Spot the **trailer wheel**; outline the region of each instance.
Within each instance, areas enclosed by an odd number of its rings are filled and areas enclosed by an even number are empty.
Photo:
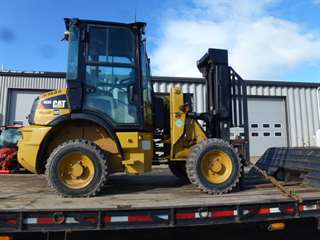
[[[110,164],[106,155],[97,145],[90,141],[79,139],[70,140],[63,143],[56,147],[50,155],[47,162],[46,169],[46,174],[49,185],[53,188],[60,194],[65,197],[89,197],[98,194],[102,189],[105,184],[110,168]]]
[[[240,179],[242,169],[240,160],[233,148],[226,142],[220,139],[208,139],[196,145],[187,159],[186,169],[187,167],[187,173],[191,183],[205,192],[212,194],[221,194],[229,192],[236,187]]]
[[[186,165],[185,161],[180,161],[178,162],[169,162],[169,168],[173,175],[175,176],[184,182],[189,182],[188,176],[186,170]]]

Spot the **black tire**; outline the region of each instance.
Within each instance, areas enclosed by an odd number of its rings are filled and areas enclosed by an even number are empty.
[[[94,196],[100,192],[103,188],[107,179],[110,169],[110,162],[109,162],[106,154],[95,144],[93,142],[81,139],[76,139],[67,141],[57,146],[50,155],[47,162],[46,167],[45,173],[49,184],[55,191],[64,197],[89,197]],[[60,162],[66,154],[72,153],[74,152],[79,152],[88,156],[93,163],[94,167],[94,175],[92,179],[88,185],[82,188],[78,188],[76,189],[68,187],[59,177],[59,169],[58,167]]]
[[[186,166],[188,177],[191,183],[203,191],[209,194],[221,194],[229,192],[236,188],[239,182],[241,176],[242,166],[241,162],[239,158],[233,148],[226,142],[220,139],[207,139],[200,143],[195,146],[186,161]],[[230,175],[227,180],[223,182],[218,184],[210,182],[203,174],[201,169],[201,165],[204,158],[209,151],[222,151],[227,154],[231,161],[233,167]]]
[[[186,170],[186,165],[185,161],[181,161],[177,162],[169,162],[169,168],[173,175],[180,179],[181,181],[185,182],[189,182],[189,179]]]

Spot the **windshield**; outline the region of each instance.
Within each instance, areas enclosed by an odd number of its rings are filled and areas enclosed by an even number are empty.
[[[0,137],[0,146],[1,148],[6,147],[16,147],[19,140],[20,136],[19,132],[17,128],[8,128],[10,129],[5,129],[1,132]]]
[[[69,31],[69,41],[68,58],[67,75],[67,79],[70,80],[75,80],[77,79],[78,65],[78,61],[79,41],[79,28],[75,25],[71,25]]]

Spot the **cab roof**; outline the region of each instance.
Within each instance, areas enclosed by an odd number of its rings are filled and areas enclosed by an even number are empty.
[[[146,27],[146,23],[145,22],[141,22],[125,23],[108,21],[92,20],[83,19],[75,18],[64,18],[65,26],[68,31],[69,29],[70,24],[74,23],[83,24],[101,25],[112,26],[123,26],[131,28],[143,29]]]

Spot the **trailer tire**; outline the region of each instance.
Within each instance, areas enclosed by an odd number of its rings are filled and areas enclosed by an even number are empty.
[[[189,180],[186,169],[186,162],[184,161],[181,161],[177,162],[169,162],[169,168],[173,175],[180,179],[181,181],[185,182],[189,182]]]
[[[242,174],[242,165],[240,160],[233,148],[226,142],[220,139],[207,139],[196,145],[194,147],[191,153],[186,160],[186,166],[188,177],[191,183],[203,191],[209,194],[221,194],[229,192],[236,188]]]
[[[81,139],[73,139],[65,142],[59,145],[53,150],[48,159],[45,172],[49,186],[53,188],[58,193],[64,197],[89,197],[94,196],[102,190],[106,182],[110,169],[110,162],[106,154],[94,143],[90,141]]]

